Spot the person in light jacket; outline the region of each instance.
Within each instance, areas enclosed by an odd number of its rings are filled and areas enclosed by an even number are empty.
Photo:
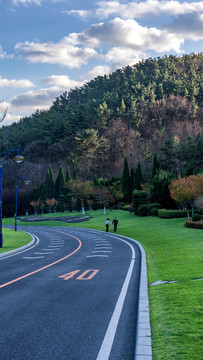
[[[112,225],[111,222],[109,218],[107,218],[105,222],[106,228],[106,232],[110,231],[109,230],[109,225]]]

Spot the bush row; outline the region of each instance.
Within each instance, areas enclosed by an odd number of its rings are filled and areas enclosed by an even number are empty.
[[[191,219],[187,219],[185,223],[185,226],[189,228],[203,229],[203,223],[202,219],[201,221],[192,221]]]
[[[182,218],[187,217],[187,212],[185,211],[173,210],[159,209],[158,212],[158,217],[167,219],[174,218]],[[201,216],[202,210],[200,209],[195,209],[195,214],[200,214]],[[190,216],[192,215],[192,210],[190,210],[188,211]]]

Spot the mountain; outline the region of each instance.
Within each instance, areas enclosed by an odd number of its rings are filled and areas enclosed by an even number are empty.
[[[118,176],[122,173],[124,158],[128,159],[129,166],[134,169],[140,161],[147,176],[150,172],[154,153],[165,156],[163,149],[169,138],[174,148],[179,146],[179,150],[190,140],[195,144],[197,138],[201,145],[203,130],[203,114],[202,110],[203,98],[203,54],[199,53],[177,57],[172,55],[161,58],[144,60],[135,65],[119,69],[107,76],[100,76],[86,83],[80,88],[76,88],[56,98],[49,110],[37,111],[29,117],[22,118],[19,122],[8,126],[3,126],[0,130],[0,151],[3,155],[8,148],[19,148],[26,159],[23,168],[32,178],[33,184],[39,184],[45,175],[50,163],[56,175],[60,163],[64,166],[70,165],[72,171],[75,167],[79,175],[84,179],[93,179],[94,174],[105,177]],[[12,175],[11,164],[7,172],[7,181],[12,183]],[[180,158],[176,168],[185,162]]]

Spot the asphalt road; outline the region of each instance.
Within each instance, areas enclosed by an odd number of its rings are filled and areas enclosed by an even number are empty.
[[[7,360],[130,360],[134,360],[138,298],[138,291],[140,272],[140,253],[136,244],[110,233],[104,233],[85,229],[61,227],[36,227],[18,227],[35,235],[36,241],[33,247],[26,251],[0,259],[0,360]]]

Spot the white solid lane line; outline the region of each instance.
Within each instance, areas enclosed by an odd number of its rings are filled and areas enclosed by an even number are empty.
[[[119,240],[124,242],[130,246],[132,253],[132,255],[130,263],[126,277],[124,282],[118,299],[113,313],[110,321],[105,335],[100,349],[97,357],[96,360],[108,360],[109,358],[113,343],[118,325],[118,324],[123,307],[128,288],[131,278],[134,266],[135,260],[135,251],[132,245],[130,244],[126,241],[122,239],[115,237]]]

